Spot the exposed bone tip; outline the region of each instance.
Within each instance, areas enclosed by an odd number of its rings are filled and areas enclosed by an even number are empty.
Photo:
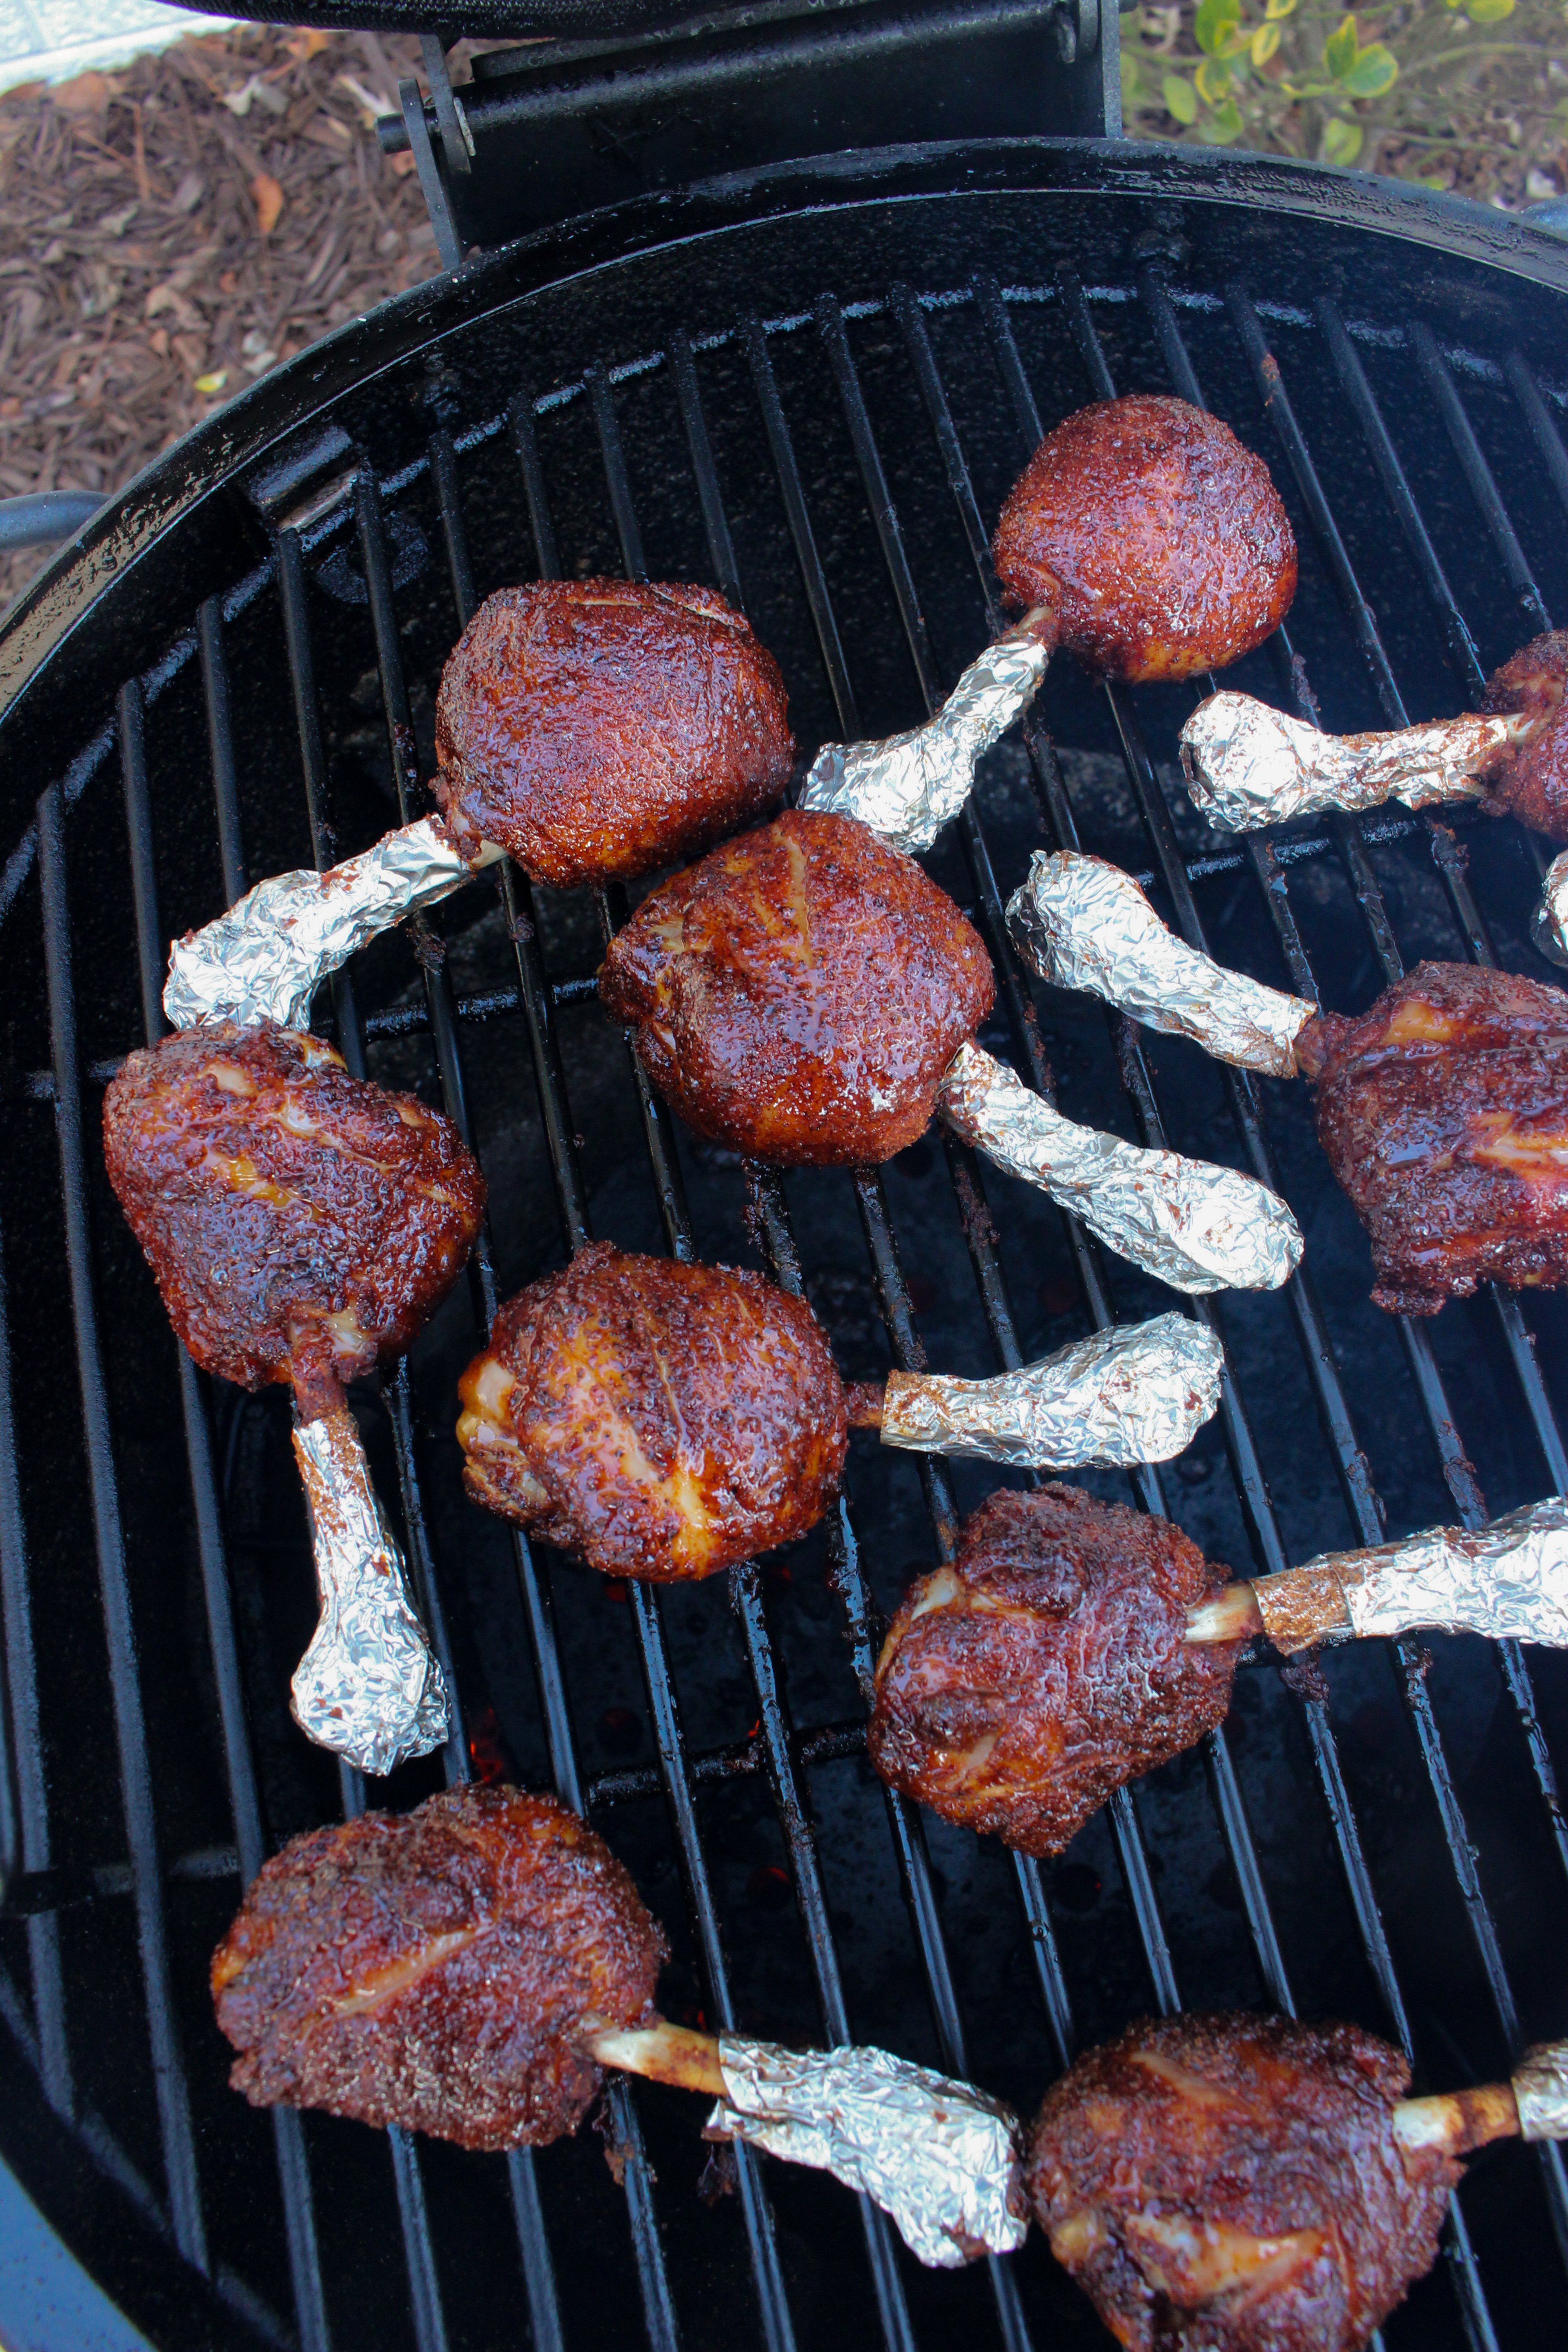
[[[1189,1643],[1223,1643],[1254,1638],[1264,1631],[1264,1622],[1251,1581],[1238,1581],[1228,1584],[1219,1595],[1188,1609],[1184,1640]]]

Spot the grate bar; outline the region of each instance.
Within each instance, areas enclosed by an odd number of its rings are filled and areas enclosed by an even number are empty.
[[[205,1391],[195,1362],[179,1339],[174,1339],[192,1506],[241,1884],[248,1885],[262,1865],[265,1849],[256,1772],[238,1656]],[[133,682],[121,689],[118,705],[121,778],[132,873],[144,1034],[150,1045],[165,1033],[159,961],[163,935],[159,915],[142,704],[139,688]],[[296,2315],[303,2352],[329,2352],[330,2336],[302,2118],[294,2108],[270,2109]],[[208,693],[216,800],[228,904],[246,888],[246,874],[229,734],[229,712],[216,598],[202,607],[204,675],[222,682],[221,694]],[[222,778],[226,765],[228,782],[226,831]]]
[[[174,2241],[184,2258],[205,2273],[207,2258],[186,2081],[173,2004],[151,1772],[93,1285],[69,927],[62,793],[57,782],[47,788],[37,803],[38,862],[66,1245],[89,1478],[129,1853],[134,1880],[138,1938],[166,2185]]]
[[[197,635],[226,901],[231,907],[247,887],[238,797],[237,773],[233,739],[229,683],[223,640],[222,598],[215,595],[205,600],[198,608]]]
[[[1479,507],[1525,620],[1538,633],[1551,630],[1551,620],[1494,478],[1447,366],[1427,325],[1418,320],[1406,328],[1406,338],[1436,401],[1468,486]]]
[[[1561,503],[1568,511],[1568,456],[1559,428],[1548,409],[1531,366],[1517,349],[1510,353],[1505,362],[1505,372]]]

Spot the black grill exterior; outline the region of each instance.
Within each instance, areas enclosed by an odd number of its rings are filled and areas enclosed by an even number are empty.
[[[0,1570],[8,1727],[0,1807],[11,1893],[0,1927],[0,2147],[86,2263],[160,2343],[334,2347],[1085,2344],[1104,2340],[1042,2243],[953,2278],[918,2272],[876,2210],[820,2179],[741,2156],[707,2172],[690,2102],[645,2086],[611,2092],[599,2137],[504,2161],[238,2102],[205,1996],[205,1957],[269,1848],[368,1797],[288,1725],[283,1690],[314,1614],[284,1400],[215,1391],[178,1349],[101,1172],[97,1110],[117,1059],[160,1030],[165,941],[273,869],[345,855],[423,808],[439,666],[480,596],[505,582],[556,572],[710,580],[745,609],[784,665],[802,749],[912,723],[1001,618],[986,541],[1002,494],[1042,430],[1085,399],[1150,388],[1212,404],[1270,462],[1303,551],[1289,629],[1230,677],[1332,727],[1391,725],[1466,706],[1496,662],[1568,610],[1568,254],[1517,224],[1305,169],[1019,142],[899,153],[727,184],[532,239],[392,308],[226,411],[45,578],[2,640],[7,1119],[0,1154]],[[686,1592],[605,1584],[470,1509],[459,1495],[452,1382],[500,1297],[590,1238],[764,1265],[812,1297],[852,1378],[897,1362],[979,1374],[1171,1302],[1052,1210],[935,1132],[881,1172],[776,1176],[679,1133],[595,1002],[592,974],[625,900],[536,893],[510,869],[375,948],[333,990],[331,1018],[352,1066],[423,1090],[467,1128],[491,1181],[491,1223],[472,1275],[363,1417],[463,1717],[450,1748],[370,1796],[400,1806],[465,1773],[516,1775],[584,1808],[632,1868],[675,1944],[670,2013],[793,2040],[868,2039],[979,2080],[1026,2111],[1076,2049],[1140,2013],[1236,2003],[1355,2018],[1408,2049],[1423,2089],[1493,2078],[1527,2041],[1567,2031],[1568,1844],[1554,1763],[1568,1732],[1564,1661],[1466,1640],[1367,1645],[1297,1674],[1248,1666],[1225,1731],[1112,1803],[1055,1865],[983,1847],[882,1791],[864,1759],[863,1716],[881,1617],[997,1477],[856,1445],[845,1502],[805,1546]],[[1315,1146],[1306,1090],[1255,1081],[1021,977],[1000,914],[1033,846],[1084,845],[1140,872],[1177,927],[1224,960],[1348,1012],[1423,954],[1548,972],[1528,942],[1542,857],[1515,826],[1388,813],[1234,843],[1194,820],[1173,767],[1185,690],[1097,691],[1062,665],[930,862],[985,931],[1003,986],[987,1044],[1074,1116],[1247,1167],[1292,1201],[1309,1251],[1288,1292],[1199,1303],[1230,1351],[1223,1412],[1184,1459],[1130,1486],[1242,1573],[1566,1489],[1559,1299],[1491,1295],[1415,1324],[1372,1309],[1365,1245]],[[1568,2183],[1552,2146],[1484,2158],[1454,2205],[1443,2263],[1389,2325],[1389,2345],[1543,2347],[1561,2328]]]

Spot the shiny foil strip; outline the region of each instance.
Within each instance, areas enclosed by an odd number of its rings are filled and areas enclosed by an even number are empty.
[[[1479,795],[1486,788],[1481,777],[1501,750],[1524,737],[1539,721],[1533,715],[1467,715],[1395,731],[1331,736],[1241,693],[1226,690],[1206,699],[1182,730],[1179,747],[1188,790],[1195,806],[1215,824],[1240,833],[1330,809],[1357,812],[1395,798],[1410,808]]]
[[[1521,2137],[1525,2140],[1568,2139],[1568,2042],[1560,2042],[1534,2046],[1527,2051],[1510,2077],[1520,2119]]]
[[[1435,1627],[1568,1648],[1568,1499],[1553,1497],[1518,1509],[1477,1530],[1438,1527],[1376,1548],[1325,1555],[1279,1580],[1260,1579],[1254,1587],[1268,1632],[1279,1647],[1298,1647],[1310,1639],[1397,1634],[1419,1627]],[[1284,1612],[1279,1632],[1270,1619],[1268,1587],[1274,1581],[1287,1585],[1292,1578],[1338,1583],[1343,1599],[1344,1622],[1306,1631],[1288,1643]],[[1331,1604],[1325,1591],[1322,1612]]]
[[[291,1712],[307,1737],[370,1774],[385,1775],[399,1763],[440,1747],[449,1733],[449,1709],[445,1680],[412,1607],[404,1563],[377,1503],[358,1432],[346,1406],[293,1429],[293,1444],[310,1514],[313,1554],[321,1603],[321,1620],[291,1682]]]
[[[207,1020],[272,1023],[294,1030],[306,1030],[316,985],[364,944],[407,916],[445,898],[502,853],[487,845],[473,864],[460,855],[439,817],[430,817],[390,834],[370,849],[321,874],[301,869],[277,875],[256,885],[223,916],[173,944],[163,1006],[174,1027],[189,1028]]]
[[[974,1456],[1019,1467],[1063,1468],[1163,1462],[1181,1453],[1217,1407],[1225,1360],[1221,1341],[1202,1325],[1173,1310],[1140,1325],[1108,1328],[1016,1372],[977,1381],[893,1370],[886,1382],[881,1442],[903,1448]]]
[[[1558,963],[1568,962],[1568,851],[1563,851],[1551,864],[1543,879],[1542,898],[1533,921],[1535,945]]]
[[[1144,1149],[1068,1120],[990,1055],[967,1043],[950,1064],[938,1096],[938,1108],[958,1134],[1007,1172],[1039,1186],[1122,1256],[1190,1295],[1228,1288],[1274,1288],[1288,1280],[1302,1255],[1303,1240],[1289,1208],[1279,1196],[1245,1174],[1166,1150]]]
[[[1040,634],[1046,616],[1037,611],[996,641],[965,669],[938,715],[921,726],[878,741],[823,747],[810,771],[798,806],[857,819],[904,851],[929,848],[942,825],[960,812],[973,786],[975,765],[1029,703],[1047,668],[1052,646]]]
[[[1064,987],[1095,993],[1151,1027],[1190,1037],[1224,1060],[1284,1077],[1298,1075],[1293,1040],[1318,1009],[1313,1004],[1226,970],[1170,932],[1133,878],[1105,860],[1077,853],[1035,854],[1027,880],[1007,903],[1007,927],[1023,958],[1041,977]]]
[[[731,2033],[720,2036],[719,2061],[728,2095],[709,2118],[708,2129],[746,2141],[788,2161],[828,2171],[888,2211],[911,2252],[930,2267],[957,2268],[984,2253],[1012,2252],[1027,2235],[1027,2210],[1021,2185],[1017,2124],[1006,2106],[967,2085],[872,2047],[846,2047],[826,2052],[798,2052]]]

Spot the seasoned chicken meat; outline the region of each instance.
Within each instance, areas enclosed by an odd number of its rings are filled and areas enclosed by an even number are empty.
[[[802,1535],[821,1517],[841,1475],[847,1446],[846,1399],[823,1333],[809,1307],[756,1275],[629,1254],[598,1244],[500,1308],[488,1347],[459,1381],[466,1486],[475,1499],[610,1573],[667,1580],[702,1577]]]
[[[1077,2062],[1047,2095],[1032,2131],[1027,2167],[1028,2191],[1057,2258],[1089,2295],[1118,2344],[1140,2352],[1355,2352],[1432,2263],[1458,2166],[1440,2148],[1404,2147],[1393,2129],[1394,2109],[1408,2086],[1409,2070],[1398,2052],[1351,2025],[1315,2028],[1276,2018],[1221,2014],[1143,2021]]]
[[[794,811],[715,851],[653,892],[611,945],[599,978],[602,999],[614,1015],[636,1026],[651,1080],[694,1131],[749,1155],[787,1165],[869,1164],[884,1160],[917,1139],[929,1123],[942,1072],[993,1005],[995,983],[982,940],[952,903],[912,860],[853,819]]]
[[[1221,420],[1174,397],[1134,395],[1096,404],[1071,415],[1046,436],[1005,502],[992,548],[1003,588],[1020,606],[1048,608],[1068,647],[1096,675],[1129,682],[1183,678],[1232,663],[1268,637],[1282,620],[1295,593],[1298,557],[1289,521],[1266,467]]]
[[[1317,1126],[1321,1143],[1371,1239],[1377,1282],[1373,1299],[1389,1311],[1425,1315],[1489,1279],[1516,1288],[1568,1282],[1568,1000],[1558,989],[1501,971],[1465,965],[1424,963],[1391,987],[1358,1020],[1322,1013],[1300,1033],[1296,1054],[1304,1071],[1317,1080]]]
[[[436,794],[460,847],[471,853],[484,840],[506,848],[533,878],[560,887],[640,876],[694,854],[779,801],[790,777],[794,750],[781,672],[743,616],[704,587],[595,579],[544,582],[495,592],[475,614],[446,665],[437,700]]]
[[[868,1752],[882,1778],[942,1816],[1037,1856],[1059,1853],[1114,1789],[1187,1748],[1225,1718],[1240,1643],[1186,1643],[1186,1608],[1218,1593],[1226,1580],[1173,1524],[1060,1484],[1026,1493],[994,1493],[964,1524],[953,1560],[913,1584],[889,1631],[878,1665]]]
[[[295,1838],[262,1867],[212,1963],[211,1983],[219,2025],[238,2053],[229,2079],[256,2105],[317,2106],[379,2126],[404,2126],[482,2150],[544,2144],[575,2128],[597,2095],[603,2074],[583,2046],[595,2031],[647,2023],[666,1944],[625,1869],[584,1822],[553,1801],[500,1787],[467,1787],[436,1795],[406,1815],[376,1813]]]
[[[451,1123],[408,1095],[392,1093],[351,1076],[337,1053],[314,1036],[273,1027],[213,1024],[176,1033],[130,1057],[107,1088],[102,1128],[108,1176],[151,1265],[174,1328],[203,1369],[250,1389],[292,1381],[307,1418],[336,1399],[338,1386],[402,1351],[456,1281],[478,1231],[486,1190],[478,1168]]]
[[[1533,640],[1493,673],[1479,708],[1486,714],[1531,714],[1539,719],[1539,728],[1523,745],[1506,747],[1488,771],[1489,790],[1481,804],[1491,814],[1510,814],[1559,845],[1568,845],[1568,713],[1563,707],[1563,685],[1568,677],[1568,632],[1552,632]]]

